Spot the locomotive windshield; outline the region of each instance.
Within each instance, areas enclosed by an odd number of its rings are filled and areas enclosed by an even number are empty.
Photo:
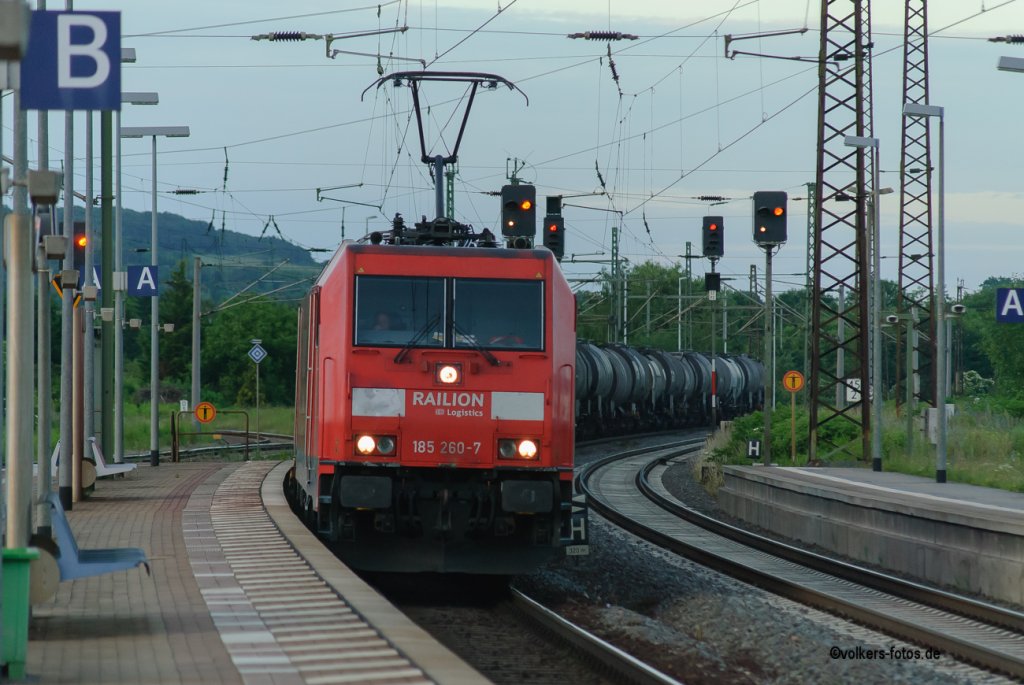
[[[485,348],[543,350],[543,285],[540,281],[494,280],[453,278],[453,341],[455,347],[474,347],[479,345]]]
[[[355,345],[405,345],[414,340],[417,347],[442,347],[444,343],[445,282],[443,278],[360,276],[356,280],[355,317]]]
[[[530,350],[539,351],[544,349],[544,291],[542,282],[525,280],[407,277],[358,276],[356,280],[355,317],[355,344],[365,346],[445,347]]]

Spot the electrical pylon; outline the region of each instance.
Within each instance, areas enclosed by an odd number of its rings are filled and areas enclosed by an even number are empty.
[[[812,319],[812,342],[809,409],[809,457],[812,461],[834,457],[866,458],[869,453],[869,415],[867,397],[869,382],[868,345],[869,326],[868,307],[869,276],[867,204],[874,190],[871,186],[871,153],[864,148],[846,146],[845,136],[872,137],[870,58],[870,10],[868,0],[822,0],[819,60],[819,99]]]
[[[935,340],[931,186],[932,170],[930,147],[930,117],[903,117],[902,121],[902,140],[900,174],[901,207],[899,252],[898,309],[906,328],[901,325],[896,357],[897,405],[903,404],[906,396],[906,382],[910,379],[913,401],[935,401]],[[928,104],[928,41],[926,0],[905,0],[903,103]],[[907,373],[905,355],[901,353],[907,343],[903,336],[911,334],[909,343],[918,364]],[[913,407],[906,407],[904,411],[913,411]]]

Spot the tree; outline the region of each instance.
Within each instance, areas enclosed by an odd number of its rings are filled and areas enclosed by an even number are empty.
[[[250,405],[255,397],[255,365],[247,354],[252,345],[251,340],[258,337],[269,355],[260,364],[260,399],[271,404],[288,405],[294,401],[297,316],[295,307],[265,298],[259,298],[245,303],[218,311],[203,319],[202,344],[203,390],[205,397],[208,392],[216,393],[217,398],[230,404]]]
[[[191,376],[193,283],[186,278],[185,261],[182,260],[164,284],[160,300],[160,313],[161,323],[171,323],[175,326],[173,332],[161,336],[160,347],[160,373],[162,378],[175,381],[185,386],[189,386]]]

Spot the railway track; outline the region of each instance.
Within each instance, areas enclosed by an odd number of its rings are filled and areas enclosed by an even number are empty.
[[[473,581],[417,577],[376,581],[374,586],[401,611],[445,646],[498,685],[516,685],[527,682],[537,685],[604,685],[608,683],[634,683],[642,685],[673,685],[679,682],[599,637],[572,623],[515,588],[471,588]]]
[[[468,586],[463,578],[453,583],[422,576],[410,579],[387,575],[376,578],[375,586],[404,613],[495,683],[535,683],[582,684],[617,682],[663,685],[679,682],[601,638],[572,623],[515,587],[502,588],[492,584],[483,588]],[[627,451],[628,455],[672,455],[680,449],[693,450],[703,444],[705,438],[699,437]],[[538,647],[538,637],[548,644],[543,650]],[[432,584],[424,591],[424,582]]]
[[[590,464],[580,476],[580,487],[588,496],[591,508],[632,533],[697,562],[776,593],[997,672],[1024,679],[1024,614],[931,588],[801,550],[716,521],[686,507],[661,486],[661,476],[669,463],[696,450],[691,447],[658,456],[638,453],[603,459]]]

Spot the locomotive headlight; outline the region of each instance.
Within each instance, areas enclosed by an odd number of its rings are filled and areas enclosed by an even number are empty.
[[[376,441],[377,451],[383,455],[390,455],[395,449],[395,440],[390,436],[379,436]]]
[[[501,439],[498,443],[499,458],[506,459],[513,459],[518,451],[515,443],[513,440],[505,439]]]
[[[438,364],[435,369],[435,378],[437,382],[450,385],[461,383],[462,377],[461,368],[461,364]]]
[[[356,446],[357,449],[361,454],[368,455],[372,454],[376,448],[376,442],[372,436],[368,435],[362,435],[357,439]]]
[[[521,441],[518,446],[518,453],[521,458],[526,459],[534,459],[537,455],[537,446],[534,441],[527,439]]]

